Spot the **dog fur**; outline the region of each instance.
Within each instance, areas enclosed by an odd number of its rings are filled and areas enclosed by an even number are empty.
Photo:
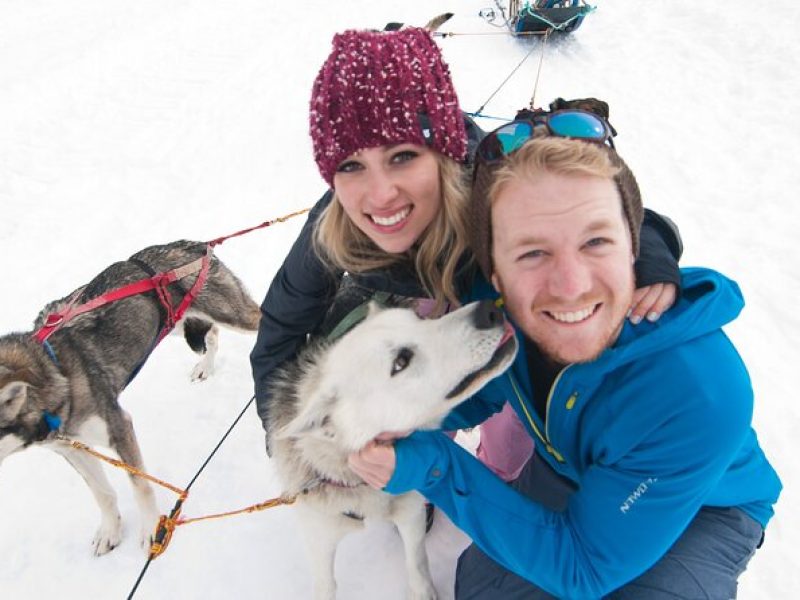
[[[62,455],[86,481],[100,509],[101,522],[93,541],[95,555],[105,554],[119,544],[122,535],[121,520],[115,493],[108,481],[98,460],[53,437],[47,418],[57,417],[60,421],[59,433],[87,444],[111,447],[124,462],[140,469],[144,467],[130,417],[118,404],[119,395],[148,357],[164,324],[164,310],[154,292],[147,292],[101,306],[68,322],[48,339],[53,355],[28,332],[0,336],[0,462],[11,454],[33,445],[43,445]],[[203,380],[212,372],[217,345],[217,324],[244,331],[256,331],[261,312],[234,274],[216,258],[212,256],[207,281],[180,323],[191,347],[203,357],[192,372],[192,380]],[[36,320],[33,331],[40,327],[47,314],[62,309],[75,292],[80,293],[79,303],[83,303],[108,291],[190,263],[204,254],[206,245],[198,242],[178,241],[168,244],[146,248],[125,261],[113,264],[88,283],[66,297],[48,304]],[[141,543],[147,551],[158,520],[158,512],[153,491],[144,478],[130,477],[141,516]],[[174,307],[196,279],[196,273],[168,286]]]
[[[453,13],[448,12],[437,15],[427,22],[422,28],[434,33],[446,22],[453,16]],[[400,22],[389,22],[384,26],[383,31],[397,31],[409,27],[408,25]]]
[[[362,520],[374,518],[392,521],[397,526],[404,546],[411,599],[431,599],[437,597],[429,572],[424,543],[425,527],[424,499],[416,493],[393,496],[367,486],[348,466],[346,457],[383,432],[437,428],[449,411],[506,368],[516,354],[516,339],[501,313],[491,302],[472,303],[437,320],[421,320],[411,309],[399,308],[380,309],[373,304],[366,319],[339,339],[310,346],[295,363],[285,369],[274,384],[270,398],[268,437],[272,458],[287,495],[296,495],[313,571],[315,599],[335,598],[334,559],[337,544],[345,534],[362,526]]]

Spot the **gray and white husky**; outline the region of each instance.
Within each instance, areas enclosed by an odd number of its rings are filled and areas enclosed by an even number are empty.
[[[122,528],[116,497],[97,459],[53,437],[54,431],[90,445],[110,446],[126,464],[145,469],[130,417],[118,404],[118,396],[148,357],[165,323],[166,310],[153,291],[109,303],[75,317],[50,336],[46,347],[33,338],[32,332],[11,334],[0,337],[0,462],[11,454],[35,444],[44,445],[61,454],[86,481],[101,511],[101,523],[93,542],[95,555],[105,554],[121,542]],[[216,257],[212,257],[207,280],[180,324],[191,348],[203,356],[191,375],[193,379],[205,379],[212,370],[217,344],[217,323],[237,330],[256,331],[261,312],[239,281]],[[133,255],[129,260],[113,264],[74,293],[47,305],[34,324],[35,331],[42,325],[48,313],[62,309],[77,292],[80,304],[111,290],[187,264],[203,256],[207,245],[198,242],[178,241],[169,244],[149,247]],[[141,516],[141,544],[148,549],[159,515],[151,487],[143,478],[130,477]],[[177,306],[198,275],[192,274],[168,286],[172,306]]]
[[[361,526],[365,518],[386,519],[396,524],[404,544],[411,599],[436,598],[424,545],[425,525],[424,499],[416,492],[395,497],[369,487],[348,467],[347,458],[382,432],[437,428],[448,412],[509,366],[516,352],[516,340],[502,313],[490,301],[470,304],[439,319],[422,320],[410,309],[399,308],[381,309],[372,304],[365,320],[336,341],[311,346],[278,377],[270,396],[268,437],[273,459],[287,495],[296,495],[313,571],[315,599],[335,598],[334,557],[337,544],[345,534]]]

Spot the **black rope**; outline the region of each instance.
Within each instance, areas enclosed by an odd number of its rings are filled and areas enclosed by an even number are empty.
[[[198,470],[184,490],[187,493],[222,445],[235,427],[252,404],[256,396],[253,395],[230,426]],[[154,557],[150,555],[147,560],[135,582],[127,598],[131,600],[138,588]],[[184,500],[180,498],[175,504],[170,514],[171,520],[177,514]]]
[[[483,104],[475,113],[478,115],[480,115],[484,108],[516,72],[522,65],[530,56],[536,48],[536,45],[532,45],[531,49],[513,70],[509,74],[505,79],[496,89]]]

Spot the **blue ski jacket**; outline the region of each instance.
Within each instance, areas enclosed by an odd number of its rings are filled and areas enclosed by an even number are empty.
[[[655,323],[644,322],[634,327],[627,320],[616,343],[593,362],[569,365],[559,373],[548,395],[545,423],[536,414],[523,344],[511,368],[454,411],[443,426],[448,429],[475,424],[510,401],[536,443],[536,450],[555,471],[576,485],[563,513],[552,510],[514,490],[441,432],[417,432],[396,443],[396,469],[385,490],[395,494],[417,489],[451,518],[485,553],[510,570],[559,598],[599,598],[641,575],[668,551],[702,506],[737,507],[765,526],[783,486],[760,448],[751,425],[753,395],[750,380],[741,358],[720,327],[736,318],[744,303],[737,284],[718,273],[703,269],[683,269],[681,300]],[[485,281],[474,288],[475,299],[493,294]]]

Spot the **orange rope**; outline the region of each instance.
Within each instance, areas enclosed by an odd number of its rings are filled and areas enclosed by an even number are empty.
[[[56,438],[67,443],[77,449],[85,451],[95,457],[123,470],[161,486],[172,491],[184,499],[189,494],[184,490],[148,474],[135,467],[128,464],[122,461],[105,455],[78,441],[72,440],[61,435],[57,435]]]
[[[177,526],[206,520],[217,519],[240,514],[257,512],[282,505],[290,505],[295,502],[296,496],[280,496],[241,509],[198,517],[185,519],[180,517],[182,506],[188,495],[187,491],[148,474],[139,469],[120,460],[105,455],[78,441],[73,440],[59,434],[55,438],[68,444],[114,466],[122,469],[135,476],[140,477],[176,493],[179,497],[169,516],[161,515],[157,524],[151,545],[149,557],[153,559],[161,555],[166,549]]]
[[[177,520],[176,525],[183,525],[195,522],[221,518],[240,514],[257,512],[282,505],[290,505],[295,502],[296,496],[285,497],[280,496],[240,509],[226,512],[191,518]]]

